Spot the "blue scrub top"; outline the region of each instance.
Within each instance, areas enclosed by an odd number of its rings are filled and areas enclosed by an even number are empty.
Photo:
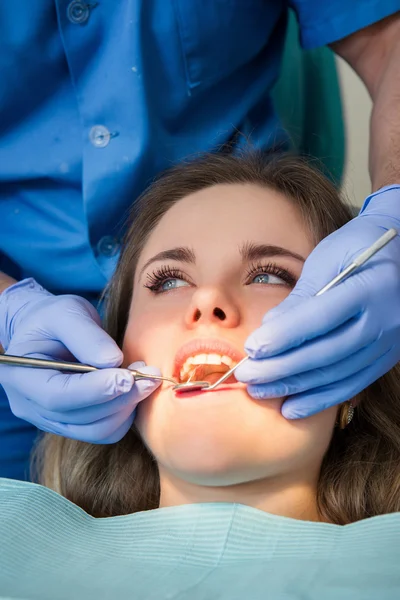
[[[0,269],[18,279],[31,276],[53,293],[77,293],[94,301],[112,274],[118,257],[123,224],[131,204],[159,171],[190,155],[219,148],[240,133],[239,146],[249,137],[255,147],[268,148],[286,141],[270,99],[270,90],[278,75],[289,5],[297,12],[304,49],[331,43],[400,9],[400,0],[224,0],[104,0],[96,1],[70,0],[14,0],[0,3]],[[2,461],[5,454],[17,464],[30,445],[32,429],[18,420],[21,437],[6,434],[17,424],[0,389],[0,475],[22,477],[21,465],[4,469]]]
[[[237,130],[250,137],[256,146],[266,148],[285,139],[268,95],[278,74],[288,5],[298,12],[303,47],[308,48],[333,42],[400,9],[400,0],[291,0],[128,0],[122,1],[14,0],[0,3],[0,268],[20,279],[31,275],[52,292],[99,294],[113,271],[118,253],[121,228],[129,206],[156,173],[184,157],[219,147],[233,138]]]
[[[381,515],[343,526],[299,520],[273,515],[245,505],[229,503],[199,503],[151,510],[123,516],[95,519],[69,501],[48,489],[33,484],[0,479],[0,596],[28,600],[126,600],[398,600],[400,596],[400,513]]]

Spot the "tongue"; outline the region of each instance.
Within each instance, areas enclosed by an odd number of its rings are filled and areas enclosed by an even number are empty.
[[[203,376],[201,379],[202,380],[206,381],[212,384],[222,377],[223,373],[221,372],[211,372],[213,373],[209,373]]]
[[[228,368],[226,365],[212,365],[209,364],[205,365],[199,365],[195,367],[191,374],[190,381],[206,381],[210,383],[216,382],[223,374],[227,372]]]

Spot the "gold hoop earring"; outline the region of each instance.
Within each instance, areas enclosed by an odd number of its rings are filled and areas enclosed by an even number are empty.
[[[339,412],[339,428],[344,430],[351,421],[354,415],[354,408],[351,402],[352,401],[347,401],[343,403]]]

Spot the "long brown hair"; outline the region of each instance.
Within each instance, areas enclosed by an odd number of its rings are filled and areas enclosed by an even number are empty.
[[[341,200],[335,187],[317,170],[304,160],[287,156],[269,156],[253,152],[245,155],[212,154],[170,169],[149,187],[134,205],[117,269],[106,291],[106,307],[105,330],[122,346],[132,295],[134,273],[142,250],[152,230],[170,207],[190,193],[218,184],[250,183],[278,191],[297,205],[315,244],[351,219],[350,211]],[[400,511],[400,370],[396,367],[360,394],[354,418],[344,431],[336,427],[322,464],[317,491],[317,502],[321,518],[337,524],[345,524],[376,515]],[[95,445],[48,434],[44,435],[34,453],[34,471],[39,482],[55,490],[94,516],[107,517],[157,508],[159,504],[160,488],[157,464],[143,443],[134,425],[121,441],[112,445]]]

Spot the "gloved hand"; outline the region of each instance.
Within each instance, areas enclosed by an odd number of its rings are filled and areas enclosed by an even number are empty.
[[[123,354],[111,337],[101,328],[99,315],[93,306],[83,298],[73,295],[55,296],[46,291],[34,279],[26,279],[4,290],[0,297],[0,342],[8,354],[41,358],[72,361],[77,358],[80,362],[103,368],[102,370],[81,374],[67,374],[49,370],[0,365],[0,384],[4,386],[13,413],[44,431],[87,442],[107,444],[118,442],[127,432],[134,421],[136,405],[153,392],[160,383],[153,380],[135,380],[129,370],[116,368],[122,363]],[[146,367],[142,363],[134,363],[134,367],[150,374],[161,374],[155,367]]]
[[[246,342],[245,349],[251,358],[238,368],[235,374],[238,380],[249,384],[248,393],[258,399],[289,396],[282,406],[282,415],[290,419],[303,418],[350,399],[393,367],[400,359],[400,239],[399,235],[349,278],[319,297],[312,297],[356,257],[393,226],[400,234],[400,184],[385,187],[367,198],[358,216],[322,241],[306,260],[301,277],[290,295],[278,306],[266,314],[259,329],[252,333]]]

